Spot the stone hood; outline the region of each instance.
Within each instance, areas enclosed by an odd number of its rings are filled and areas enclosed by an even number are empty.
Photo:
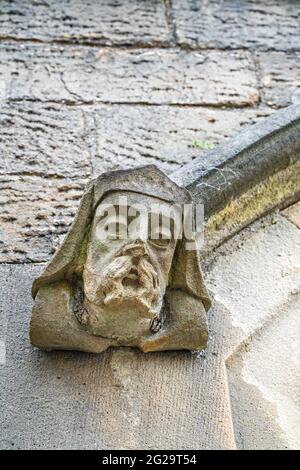
[[[75,270],[83,241],[88,233],[94,212],[97,206],[106,194],[113,191],[130,191],[145,194],[162,200],[180,204],[191,203],[192,199],[189,192],[172,181],[154,165],[149,165],[129,170],[121,170],[105,173],[94,179],[87,186],[83,195],[75,218],[63,242],[40,276],[35,279],[32,288],[32,295],[34,299],[38,291],[41,287],[63,279],[70,279]],[[201,299],[206,310],[210,307],[211,301],[204,285],[200,264],[199,253],[195,251],[186,251],[183,247],[183,241],[179,240],[175,255],[176,259],[176,265],[171,274],[171,287],[181,289]]]

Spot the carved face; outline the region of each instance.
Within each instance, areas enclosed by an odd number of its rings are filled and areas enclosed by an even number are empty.
[[[157,328],[159,324],[163,300],[167,285],[176,243],[174,238],[175,222],[170,211],[170,203],[137,193],[125,192],[119,193],[115,192],[105,197],[98,206],[95,212],[91,229],[87,252],[87,257],[83,274],[85,301],[85,305],[89,313],[89,323],[88,328],[92,334],[120,339],[123,343]]]

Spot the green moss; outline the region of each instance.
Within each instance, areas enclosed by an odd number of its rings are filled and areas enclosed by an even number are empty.
[[[253,221],[257,219],[269,211],[279,206],[286,200],[300,190],[300,162],[298,162],[287,169],[277,173],[249,190],[238,198],[229,202],[226,207],[219,212],[211,216],[206,225],[205,233],[208,245],[216,245]]]
[[[209,150],[214,148],[216,146],[212,143],[203,141],[194,140],[192,143],[191,147],[203,149],[207,149]]]
[[[75,271],[78,273],[82,273],[84,268],[85,262],[86,260],[88,243],[90,230],[90,224],[87,228],[85,237],[84,238],[79,255],[77,260],[76,269]]]

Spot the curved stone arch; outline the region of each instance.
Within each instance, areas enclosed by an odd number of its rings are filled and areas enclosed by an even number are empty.
[[[241,132],[235,137],[203,156],[182,167],[170,176],[178,184],[188,188],[196,202],[203,202],[205,211],[207,244],[204,251],[208,251],[217,246],[253,221],[269,212],[277,207],[285,207],[300,198],[300,105],[294,105],[275,113],[261,122],[251,126]]]
[[[223,400],[230,408],[231,425],[227,427],[237,448],[296,448],[300,446],[300,440],[296,428],[300,418],[300,411],[294,396],[293,384],[287,385],[286,393],[280,381],[280,366],[293,361],[296,368],[298,361],[294,351],[288,358],[288,349],[298,317],[300,280],[300,258],[296,255],[285,264],[285,260],[300,246],[300,232],[297,227],[279,214],[266,216],[297,201],[300,195],[300,105],[276,113],[262,122],[252,126],[200,159],[194,161],[174,173],[172,177],[177,183],[185,185],[192,193],[195,201],[203,201],[206,215],[206,240],[203,252],[208,258],[208,282],[215,296],[217,312],[227,318],[226,335],[232,338],[227,343],[222,340],[213,310],[211,320],[211,333],[220,335],[219,353],[223,358],[228,395],[224,391]],[[264,248],[273,256],[265,264],[257,262],[257,256],[262,255]],[[233,236],[256,220],[257,222],[236,237]],[[287,279],[281,279],[281,270],[286,270]],[[288,237],[287,243],[280,235],[281,230]],[[285,357],[280,361],[280,347]],[[262,226],[264,231],[263,237],[258,234]],[[264,283],[264,277],[270,277],[270,282]],[[276,347],[270,348],[272,341],[276,342]],[[243,298],[239,301],[235,300],[236,295]],[[224,324],[224,319],[219,318],[219,323]]]
[[[207,274],[209,286],[215,296],[215,305],[210,314],[210,341],[207,351],[192,355],[186,352],[145,354],[123,349],[107,351],[101,357],[61,352],[46,354],[33,349],[26,343],[31,282],[41,267],[34,265],[15,266],[12,274],[12,266],[2,266],[0,272],[9,294],[7,298],[11,315],[7,330],[7,349],[10,365],[1,376],[4,391],[3,398],[13,396],[13,407],[1,406],[4,433],[1,437],[1,447],[8,448],[14,443],[19,447],[86,448],[205,449],[247,447],[236,436],[240,429],[236,425],[232,400],[232,382],[227,380],[228,358],[251,338],[270,326],[269,317],[283,298],[279,294],[261,316],[254,316],[255,304],[251,312],[250,325],[238,321],[244,314],[245,302],[234,304],[234,297],[243,293],[228,275],[230,269],[235,270],[238,255],[242,264],[244,255],[249,262],[245,267],[244,285],[254,290],[258,284],[247,285],[248,273],[254,279],[257,271],[247,273],[253,259],[249,258],[247,250],[251,244],[253,251],[265,244],[276,243],[280,229],[287,230],[290,244],[300,239],[297,227],[279,215],[277,224],[267,223],[267,239],[262,241],[258,230],[251,231],[252,237],[240,253],[239,247],[244,241],[246,230],[228,242],[232,246],[227,257],[216,257]],[[270,178],[288,170],[294,176],[293,166],[299,162],[299,107],[292,107],[276,114],[261,124],[254,126],[200,160],[172,175],[174,179],[187,185],[196,197],[205,197],[208,202],[207,208],[208,224],[230,204]],[[283,206],[297,197],[297,189],[294,185],[278,200],[269,199],[270,204],[244,218],[241,224],[232,224],[226,233],[212,229],[211,233],[224,233],[206,251],[218,245],[256,218],[278,206]],[[246,168],[247,159],[263,160],[264,173],[255,172],[255,167]],[[287,297],[295,287],[296,272],[291,272],[283,294]],[[222,189],[213,183],[224,168],[230,169]],[[280,270],[284,268],[283,263],[278,266],[277,290],[280,283]],[[244,161],[243,171],[235,172],[240,161]],[[231,264],[227,263],[232,253],[237,253]],[[274,259],[266,273],[273,273]],[[196,167],[193,180],[189,167]],[[280,147],[271,145],[273,136]],[[226,189],[226,181],[232,184]],[[219,249],[224,254],[223,244]],[[215,277],[219,268],[219,278]],[[264,294],[262,285],[260,296]]]

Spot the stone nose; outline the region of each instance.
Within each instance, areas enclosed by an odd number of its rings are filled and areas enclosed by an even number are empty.
[[[136,258],[137,260],[141,257],[146,255],[147,253],[146,248],[143,242],[137,241],[134,242],[128,245],[122,249],[122,255],[129,255],[133,257],[133,259]]]

